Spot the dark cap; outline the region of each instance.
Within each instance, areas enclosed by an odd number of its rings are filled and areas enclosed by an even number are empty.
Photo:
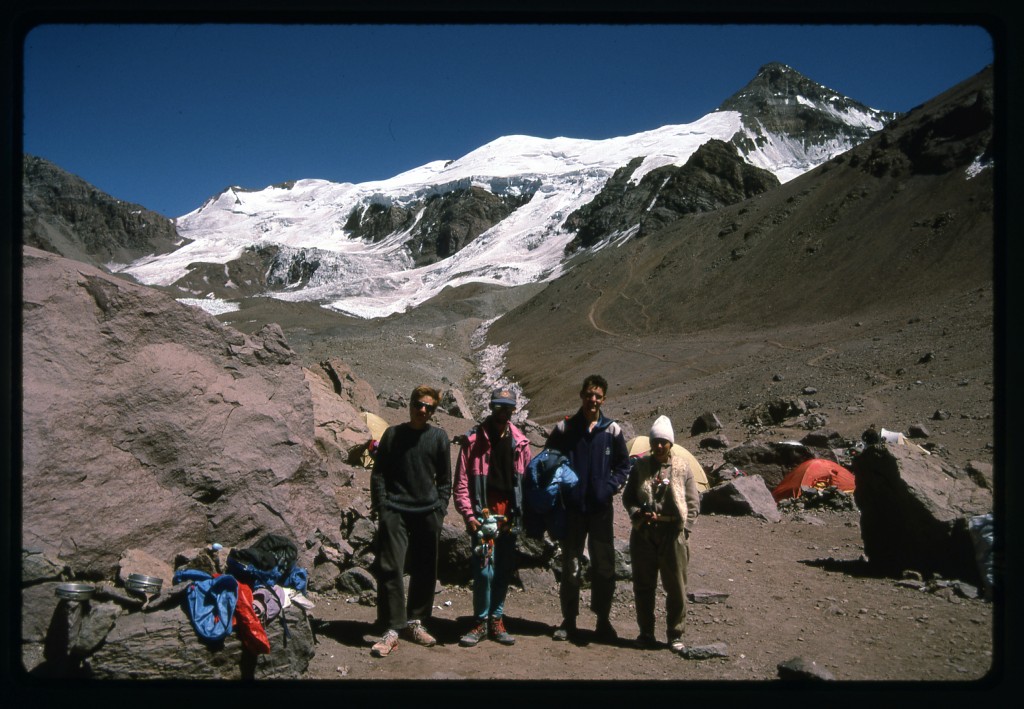
[[[507,405],[516,406],[516,398],[514,393],[508,388],[498,388],[493,391],[491,395],[490,402],[490,406],[501,405]]]

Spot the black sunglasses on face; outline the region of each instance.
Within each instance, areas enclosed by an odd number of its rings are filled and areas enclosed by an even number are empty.
[[[428,404],[424,402],[420,401],[414,401],[412,405],[415,408],[421,408],[425,409],[429,413],[433,414],[438,406],[435,404]]]

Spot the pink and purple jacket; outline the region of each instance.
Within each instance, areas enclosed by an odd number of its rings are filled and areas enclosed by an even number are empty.
[[[482,426],[476,426],[469,434],[465,443],[461,446],[456,466],[453,497],[455,506],[466,522],[475,517],[479,518],[481,511],[487,504],[487,478],[490,466],[491,444]],[[512,458],[515,487],[513,506],[516,512],[522,512],[522,481],[524,473],[532,457],[529,441],[523,433],[513,424],[509,424],[513,450]]]

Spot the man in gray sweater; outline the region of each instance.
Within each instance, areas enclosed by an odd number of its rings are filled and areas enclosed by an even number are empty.
[[[432,613],[437,574],[438,548],[440,533],[452,490],[452,478],[449,437],[442,429],[431,426],[429,422],[440,400],[438,390],[421,384],[411,393],[409,422],[389,427],[381,437],[371,475],[371,516],[378,521],[377,537],[378,609],[388,628],[380,640],[372,646],[371,654],[377,657],[387,656],[397,647],[399,635],[428,648],[437,642],[422,624]],[[403,574],[408,556],[410,563],[410,583],[406,599]]]

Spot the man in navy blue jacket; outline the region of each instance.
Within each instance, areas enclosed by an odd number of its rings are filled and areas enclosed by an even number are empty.
[[[555,448],[565,455],[580,480],[567,499],[567,532],[562,544],[562,570],[559,593],[563,620],[552,636],[556,640],[568,640],[576,637],[580,598],[581,560],[585,543],[589,551],[591,582],[591,609],[597,617],[596,634],[601,641],[612,642],[618,637],[609,617],[615,586],[614,567],[613,496],[622,490],[628,478],[630,463],[625,438],[619,425],[602,414],[601,408],[608,390],[607,381],[599,375],[590,375],[584,381],[580,391],[581,405],[577,413],[558,423],[546,442],[546,447]]]

